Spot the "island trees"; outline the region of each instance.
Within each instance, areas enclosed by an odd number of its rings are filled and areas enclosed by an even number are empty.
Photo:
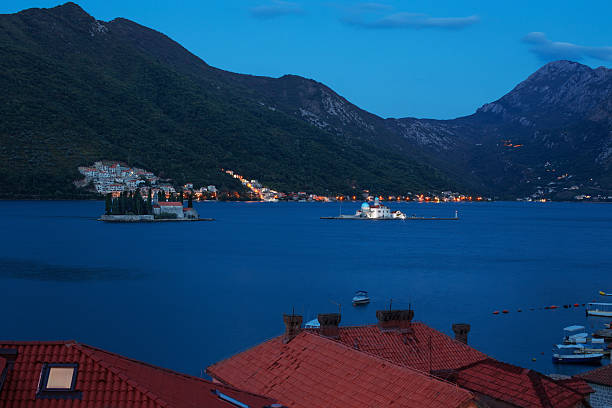
[[[106,201],[106,215],[149,215],[153,213],[152,208],[151,192],[146,200],[142,196],[140,188],[136,192],[123,192],[117,197],[110,197],[107,194]]]

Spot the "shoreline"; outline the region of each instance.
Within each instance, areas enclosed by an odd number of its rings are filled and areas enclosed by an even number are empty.
[[[168,222],[188,222],[211,221],[215,221],[215,219],[211,218],[184,219],[157,219],[149,220],[145,219],[135,220],[127,220],[113,219],[115,220],[107,219],[97,218],[96,221],[111,223],[145,223]]]
[[[535,201],[515,200],[507,200],[475,201],[448,202],[416,201],[415,200],[405,201],[389,201],[389,202],[397,203],[439,204],[487,203],[500,202],[518,202],[544,204],[553,203],[573,203],[596,204],[612,204],[612,201],[599,201],[577,200],[549,200],[545,203]],[[89,202],[93,201],[104,202],[105,198],[33,198],[0,198],[0,202],[26,201],[37,202],[41,202],[45,201],[50,202],[78,201]],[[194,203],[212,203],[216,202],[247,203],[267,203],[266,201],[260,200],[204,200],[200,201],[194,200]],[[317,203],[336,204],[341,201],[307,201],[306,203]],[[274,203],[304,203],[304,202],[289,200],[280,200]],[[356,200],[354,201],[342,201],[344,203],[358,203],[362,200]]]

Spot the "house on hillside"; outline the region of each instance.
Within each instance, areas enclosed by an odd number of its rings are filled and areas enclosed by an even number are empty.
[[[226,408],[239,407],[262,408],[282,407],[272,399],[141,362],[90,346],[72,341],[62,342],[0,342],[0,407],[5,408],[193,408]]]
[[[498,361],[467,345],[470,326],[466,324],[453,324],[454,339],[420,322],[413,322],[414,310],[385,310],[376,312],[378,325],[340,327],[341,314],[322,314],[318,316],[319,328],[301,329],[302,316],[284,315],[286,330],[284,334],[208,367],[207,372],[216,381],[273,398],[286,405],[296,408],[377,406],[376,407],[411,407],[417,408],[444,407],[514,408],[587,408],[591,389],[583,379],[557,380],[531,370]]]

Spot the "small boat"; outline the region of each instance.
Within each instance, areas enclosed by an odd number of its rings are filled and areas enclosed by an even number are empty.
[[[594,338],[604,339],[604,341],[608,342],[612,342],[612,329],[607,328],[605,329],[601,329],[594,332],[593,335]]]
[[[605,342],[605,339],[601,338],[591,338],[589,343],[584,345],[584,351],[588,353],[602,353],[605,355],[610,355],[610,350]]]
[[[595,316],[612,317],[612,303],[588,303],[586,313],[590,316]]]
[[[316,329],[320,328],[320,324],[318,320],[319,319],[314,319],[309,321],[305,324],[305,328],[308,329]]]
[[[576,325],[566,327],[563,329],[564,333],[563,344],[583,344],[587,342],[588,333],[584,332],[585,328],[584,326]]]
[[[567,345],[559,344],[554,347],[552,357],[553,363],[576,364],[600,364],[604,354],[602,353],[596,353],[586,352],[584,345]]]
[[[355,293],[355,294],[352,300],[352,302],[353,306],[362,305],[370,303],[370,299],[367,291],[360,290]]]
[[[602,296],[612,296],[612,293],[607,293],[603,291],[599,291],[599,294]]]

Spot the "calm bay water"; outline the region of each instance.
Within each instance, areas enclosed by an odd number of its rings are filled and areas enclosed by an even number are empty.
[[[104,202],[0,202],[0,228],[3,233],[0,249],[0,308],[5,311],[0,328],[0,340],[44,340],[73,339],[155,364],[199,376],[206,366],[283,332],[282,314],[294,310],[310,321],[318,313],[338,311],[334,301],[342,305],[342,325],[376,323],[375,310],[389,306],[414,307],[415,318],[452,336],[451,323],[470,322],[469,344],[498,359],[546,372],[574,373],[588,368],[552,365],[550,347],[561,339],[563,326],[582,323],[593,329],[602,328],[607,319],[585,317],[584,308],[542,310],[543,306],[597,301],[599,290],[612,291],[612,205],[600,204],[548,203],[391,204],[408,214],[449,217],[459,210],[461,221],[368,222],[323,220],[318,217],[338,214],[338,204],[300,203],[195,203],[201,216],[215,218],[216,222],[145,224],[108,224],[94,221],[103,210]],[[349,302],[356,289],[368,290],[374,302],[365,307],[353,308]],[[344,213],[355,211],[359,203],[344,203]],[[492,315],[493,310],[509,309],[508,315]]]

